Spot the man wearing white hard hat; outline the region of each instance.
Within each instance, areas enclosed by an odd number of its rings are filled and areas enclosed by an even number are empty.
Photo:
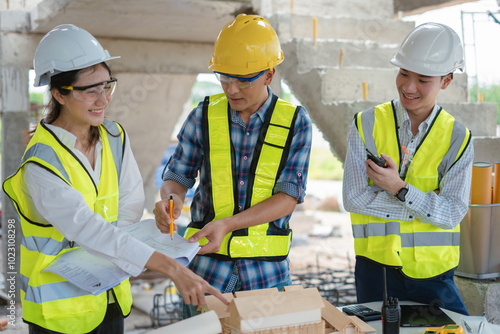
[[[136,239],[118,227],[132,224],[141,220],[144,204],[144,197],[142,179],[125,131],[119,124],[105,118],[105,111],[113,96],[117,81],[105,62],[120,57],[112,57],[89,32],[73,25],[65,24],[56,27],[44,36],[37,47],[34,58],[35,86],[49,85],[51,97],[45,116],[32,133],[18,170],[3,183],[4,190],[14,203],[18,213],[22,232],[20,284],[23,320],[29,323],[29,334],[66,333],[119,334],[124,333],[124,318],[131,312],[132,298],[128,278],[109,290],[96,295],[75,286],[61,276],[45,271],[46,267],[66,253],[81,247],[92,254],[108,259],[128,274],[136,277],[146,268],[160,272],[171,278],[187,304],[205,305],[205,293],[212,293],[226,303],[220,292],[178,262]]]
[[[354,119],[348,139],[348,149],[344,167],[343,198],[345,209],[350,212],[356,252],[356,263],[355,274],[358,303],[382,300],[383,292],[383,267],[387,268],[388,296],[430,304],[434,304],[464,314],[468,314],[453,279],[455,269],[459,263],[460,222],[468,210],[473,156],[472,137],[470,131],[436,103],[439,92],[451,84],[455,69],[463,70],[464,63],[462,43],[455,31],[443,24],[425,23],[412,30],[403,42],[390,63],[400,68],[395,81],[399,98],[358,113]],[[378,155],[385,160],[378,164],[374,161]]]

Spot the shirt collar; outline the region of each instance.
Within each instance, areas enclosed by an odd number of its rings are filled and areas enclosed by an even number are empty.
[[[273,93],[270,87],[271,86],[267,86],[268,93],[268,97],[264,104],[258,109],[256,113],[260,117],[262,122],[264,122],[266,115],[267,112],[271,104],[272,99],[273,97]]]
[[[60,127],[50,124],[44,123],[45,126],[53,132],[64,145],[73,150],[76,142],[76,138],[73,134],[66,130]]]
[[[410,127],[410,119],[407,111],[401,104],[399,99],[393,101],[396,108],[396,113],[398,120],[398,127],[402,127],[405,126]],[[435,118],[440,107],[439,107],[436,102],[431,113],[419,126],[419,132],[423,131],[423,132],[427,131],[429,124],[431,124],[434,119]]]
[[[61,142],[63,144],[72,150],[75,150],[76,136],[74,135],[70,132],[60,127],[50,124],[44,123],[45,126],[54,133]],[[96,152],[102,145],[101,140],[99,137],[99,139],[96,146]]]
[[[273,95],[272,88],[271,90],[270,86],[267,86],[268,93],[268,97],[266,101],[264,103],[254,114],[255,116],[255,114],[260,118],[262,122],[264,122],[266,115],[267,111],[269,108],[270,107]],[[238,112],[231,108],[231,113],[234,114],[238,114],[236,113]]]

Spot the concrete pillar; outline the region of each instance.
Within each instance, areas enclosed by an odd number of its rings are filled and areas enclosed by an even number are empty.
[[[30,107],[29,100],[29,71],[32,61],[35,47],[39,39],[35,36],[29,36],[25,34],[29,26],[28,14],[18,6],[20,1],[10,1],[11,8],[4,10],[0,7],[0,102],[1,126],[1,178],[2,182],[17,170],[26,146],[26,132],[29,128]],[[9,303],[20,303],[20,276],[19,272],[20,264],[20,248],[22,232],[17,213],[11,201],[2,191],[0,195],[2,203],[2,212],[1,219],[3,240],[2,245],[2,272],[6,279],[4,299],[10,300]],[[11,314],[17,310],[9,310],[10,320],[20,320],[20,314]],[[31,6],[33,1],[28,1]]]
[[[455,281],[469,313],[473,316],[485,316],[489,323],[500,324],[500,279],[492,280],[478,280],[460,277],[455,276]]]
[[[484,136],[480,137],[474,137],[474,162],[490,162],[494,163],[500,161],[500,150],[498,149],[500,146],[500,137],[489,136],[489,137]]]
[[[282,91],[281,88],[281,83],[282,77],[279,71],[279,67],[277,67],[276,70],[273,80],[270,86],[274,94],[281,98]]]
[[[2,180],[16,171],[25,148],[25,132],[28,128],[29,116],[28,68],[11,65],[2,65],[0,67],[0,106],[2,125],[2,170]],[[14,276],[15,279],[6,284],[6,291],[8,299],[20,302],[19,286],[20,280],[19,270],[20,258],[19,252],[22,232],[18,216],[10,200],[6,195],[2,194],[2,232],[5,237],[2,242],[3,266],[2,270],[6,279]]]
[[[170,144],[175,142],[175,138],[171,136],[175,126],[191,93],[191,89],[196,79],[196,74],[169,74],[147,73],[123,73],[114,73],[118,79],[118,85],[112,101],[106,112],[109,119],[116,121],[123,125],[129,135],[132,149],[142,175],[146,197],[145,208],[151,213],[155,203],[157,190],[155,186],[155,172],[161,160],[164,151]]]

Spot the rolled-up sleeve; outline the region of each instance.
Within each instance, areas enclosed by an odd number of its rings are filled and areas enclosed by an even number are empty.
[[[303,203],[305,196],[307,179],[312,139],[312,126],[310,118],[305,108],[301,106],[295,123],[294,134],[291,144],[287,161],[274,189],[274,193],[283,192],[297,199],[298,203]]]

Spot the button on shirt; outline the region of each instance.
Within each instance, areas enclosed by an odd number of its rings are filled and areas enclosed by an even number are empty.
[[[417,219],[443,229],[454,229],[460,222],[467,211],[469,202],[473,156],[473,144],[472,139],[462,156],[444,176],[439,185],[440,192],[439,196],[433,191],[425,193],[409,184],[409,189],[404,203],[400,201],[390,193],[375,186],[368,186],[365,163],[366,157],[365,146],[353,121],[350,131],[346,159],[344,166],[343,193],[343,203],[346,211],[383,218],[406,221]],[[398,123],[398,134],[401,145],[406,147],[407,155],[403,150],[400,169],[400,177],[404,178],[406,171],[417,148],[432,122],[436,116],[440,106],[435,105],[429,117],[419,125],[418,132],[414,137],[411,128],[411,122],[407,112],[401,105],[399,100],[394,101]]]
[[[203,149],[201,121],[202,111],[202,102],[189,115],[178,135],[179,142],[163,176],[163,180],[173,180],[189,189],[194,185],[196,176],[200,170],[200,183],[195,193],[191,207],[192,221],[202,221],[208,209],[205,205],[210,202],[207,187],[209,181],[202,167],[203,161]],[[291,145],[288,160],[275,186],[273,193],[283,192],[297,199],[298,203],[302,203],[305,195],[307,174],[312,134],[311,121],[305,109],[301,107],[296,120],[293,139]],[[234,150],[236,179],[238,184],[237,191],[238,205],[241,211],[245,205],[247,194],[247,181],[254,148],[258,138],[259,133],[272,99],[272,91],[268,88],[269,97],[266,101],[250,118],[246,125],[236,111],[231,109],[231,139]],[[243,290],[257,289],[270,287],[283,281],[289,274],[289,261],[273,262],[250,260],[237,260]],[[233,261],[222,261],[204,256],[198,256],[190,263],[190,268],[203,277],[212,285],[222,291],[227,285],[233,269]],[[272,222],[281,228],[285,228],[289,221],[291,214]]]

